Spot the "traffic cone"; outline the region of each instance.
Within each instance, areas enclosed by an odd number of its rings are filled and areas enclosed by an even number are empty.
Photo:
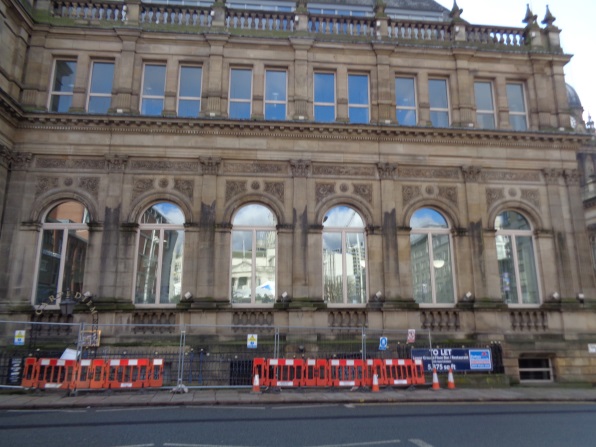
[[[436,368],[433,368],[433,377],[432,388],[433,390],[437,390],[440,389]]]
[[[450,368],[448,374],[448,389],[455,389],[455,385],[454,380],[452,368]]]
[[[375,374],[373,376],[372,388],[372,392],[380,392],[378,380],[378,376],[379,375]]]
[[[253,382],[252,393],[261,393],[259,381],[259,376],[257,373],[254,377]]]

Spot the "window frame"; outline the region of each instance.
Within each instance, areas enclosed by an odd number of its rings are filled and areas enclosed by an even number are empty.
[[[476,124],[478,128],[483,129],[491,130],[496,129],[498,125],[495,104],[494,83],[489,80],[474,80],[474,94],[476,109]],[[480,109],[478,103],[478,97],[476,89],[476,85],[480,84],[488,84],[490,93],[490,101],[493,109]],[[478,117],[479,115],[488,116],[492,116],[492,127],[481,126]]]
[[[288,70],[283,68],[266,68],[264,75],[264,94],[263,115],[265,120],[270,120],[275,121],[280,119],[274,118],[267,118],[267,105],[283,105],[284,109],[284,116],[282,120],[287,120],[288,112]],[[268,84],[267,79],[268,73],[283,73],[285,78],[284,97],[283,101],[281,100],[273,100],[267,99],[268,93]]]
[[[164,111],[165,103],[166,80],[167,78],[167,63],[151,62],[143,62],[143,68],[142,79],[140,95],[140,110],[141,116],[162,116]],[[144,92],[145,86],[146,72],[146,68],[150,66],[164,67],[163,85],[163,95],[146,95]],[[143,113],[143,104],[145,99],[149,100],[153,100],[160,99],[162,104],[161,105],[161,114],[147,114]]]
[[[246,120],[251,119],[253,111],[253,103],[254,81],[254,73],[252,67],[230,67],[229,74],[228,97],[228,117],[231,119]],[[232,93],[233,73],[236,71],[250,71],[250,94],[248,99],[240,98],[233,98]],[[231,111],[232,109],[232,104],[246,104],[247,102],[249,105],[249,110],[248,117],[232,117]]]
[[[327,123],[331,123],[336,122],[337,118],[337,77],[335,72],[329,71],[319,70],[321,71],[313,71],[313,120],[316,122]],[[329,75],[333,77],[333,103],[317,101],[317,94],[316,81],[317,75]],[[317,120],[317,107],[333,107],[333,120]]]
[[[49,96],[48,99],[47,108],[49,112],[60,113],[67,113],[72,108],[72,102],[74,95],[74,90],[76,83],[76,77],[78,61],[77,58],[63,57],[65,58],[55,58],[52,69],[52,74],[50,80]],[[54,90],[55,85],[58,66],[60,62],[67,63],[74,63],[74,78],[71,90],[65,91],[58,91]],[[56,97],[70,97],[70,104],[68,108],[69,110],[63,111],[58,110],[53,110],[52,107],[53,99]]]
[[[506,84],[506,91],[508,108],[509,118],[509,123],[512,130],[521,132],[529,130],[528,104],[527,104],[525,83],[519,81],[507,81]],[[521,98],[520,98],[524,109],[523,112],[512,111],[511,107],[511,103],[509,93],[509,86],[519,86],[520,90]],[[513,124],[512,117],[524,117],[524,129],[517,129]]]
[[[115,61],[99,60],[92,60],[91,63],[88,88],[88,93],[86,102],[86,106],[85,110],[89,113],[102,114],[107,114],[110,108],[110,105],[104,113],[98,112],[90,112],[89,108],[92,98],[110,98],[110,102],[111,104],[112,95],[113,83],[115,72]],[[96,64],[108,64],[112,65],[113,74],[112,79],[110,85],[110,93],[96,93],[92,92],[93,78],[95,73],[94,70]]]
[[[444,126],[436,126],[432,122],[432,118],[433,112],[438,113],[446,113],[448,122],[446,127],[450,127],[452,122],[451,119],[451,106],[449,90],[449,79],[445,77],[432,77],[428,79],[429,103],[429,109],[430,119],[433,126],[439,128]],[[433,107],[432,102],[432,97],[430,93],[430,83],[436,81],[442,81],[445,86],[445,92],[446,96],[447,104],[446,108],[437,107]]]
[[[395,101],[396,111],[395,115],[396,121],[398,125],[411,126],[416,126],[418,122],[418,118],[419,114],[418,109],[418,96],[416,78],[415,76],[396,75],[394,79],[395,91]],[[412,80],[414,101],[414,105],[410,107],[406,106],[402,106],[398,105],[398,100],[397,83],[398,79],[403,79]],[[398,116],[399,111],[413,111],[414,115],[414,124],[403,124],[399,121]]]
[[[371,96],[370,75],[369,73],[353,72],[348,74],[347,79],[348,113],[348,120],[350,124],[370,124],[371,120]],[[365,77],[367,82],[367,104],[351,103],[350,100],[350,79],[354,77]],[[365,109],[367,113],[367,118],[366,122],[352,121],[351,114],[351,109]]]
[[[181,64],[179,67],[178,78],[177,93],[176,110],[176,114],[178,117],[189,118],[197,118],[200,116],[202,104],[202,94],[203,70],[203,66],[199,64]],[[199,96],[185,96],[181,95],[182,79],[182,73],[185,68],[189,68],[200,69],[199,92]],[[194,101],[198,102],[198,112],[196,116],[180,115],[180,101]]]

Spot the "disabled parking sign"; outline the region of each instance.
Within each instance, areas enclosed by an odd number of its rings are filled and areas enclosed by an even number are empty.
[[[380,351],[384,351],[387,350],[388,342],[387,337],[380,337],[379,348]]]

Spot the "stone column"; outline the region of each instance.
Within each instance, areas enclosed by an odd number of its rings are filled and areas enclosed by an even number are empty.
[[[454,116],[454,120],[453,125],[460,127],[474,127],[475,121],[474,109],[475,109],[472,93],[474,92],[474,80],[470,73],[469,67],[470,65],[470,59],[473,55],[473,52],[469,50],[458,50],[455,54],[457,85],[457,95],[452,95],[452,105],[453,111],[458,113],[459,117]]]
[[[378,92],[378,96],[376,99],[378,106],[377,118],[375,121],[382,124],[388,124],[395,123],[396,119],[395,110],[394,87],[395,82],[391,75],[390,64],[390,56],[394,50],[394,45],[383,43],[374,43],[373,48],[376,54],[377,60],[377,72],[376,89],[373,88],[374,83],[371,78],[371,122],[374,116],[372,109],[374,91]],[[383,21],[386,23],[386,19]]]
[[[348,99],[348,74],[346,65],[342,65],[337,68],[336,81],[337,101],[336,99],[337,104],[336,121],[341,123],[345,123],[349,122]]]
[[[229,73],[224,74],[223,57],[224,48],[227,43],[229,36],[220,34],[206,34],[205,36],[210,46],[210,53],[208,65],[208,70],[203,71],[207,76],[203,96],[206,101],[206,106],[201,106],[204,111],[202,115],[208,117],[227,117],[227,112],[223,100],[223,79],[229,79]]]
[[[71,106],[69,110],[70,113],[84,113],[86,104],[86,94],[88,86],[88,77],[90,73],[90,61],[87,53],[80,53],[77,59],[77,65],[75,77],[75,84],[73,88],[73,94]]]
[[[418,119],[418,125],[423,126],[431,126],[432,124],[430,118],[430,109],[428,81],[428,73],[424,71],[421,71],[416,78],[417,79],[418,105],[419,116]]]
[[[121,54],[115,64],[115,71],[113,89],[112,108],[110,112],[129,114],[130,113],[139,113],[139,98],[135,94],[136,102],[133,99],[133,84],[135,77],[135,66],[136,42],[141,32],[137,30],[117,28],[116,31],[122,42]],[[142,67],[138,67],[136,72],[142,76]]]
[[[297,39],[289,38],[294,50],[295,55],[294,70],[294,114],[292,119],[297,120],[310,120],[312,113],[312,102],[309,101],[309,90],[308,86],[313,84],[308,77],[308,52],[314,41],[311,39]]]
[[[509,118],[509,107],[508,103],[506,81],[505,77],[501,76],[497,76],[495,82],[495,105],[497,113],[497,117],[498,121],[496,124],[499,129],[504,129],[508,130],[511,129]]]

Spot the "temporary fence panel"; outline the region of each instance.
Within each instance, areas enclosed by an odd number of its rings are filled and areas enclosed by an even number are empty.
[[[268,359],[267,364],[267,372],[264,385],[266,386],[279,387],[298,387],[302,385],[302,377],[304,365],[304,361],[301,359]]]
[[[36,387],[40,389],[69,389],[74,381],[75,373],[77,366],[77,361],[73,360],[55,359],[40,359],[38,363],[38,378]]]
[[[422,385],[425,384],[424,368],[423,361],[421,360],[413,360],[412,363],[412,383],[414,384],[418,384]]]
[[[110,360],[108,365],[107,388],[144,388],[147,384],[147,368],[149,363],[148,359],[121,359],[119,360]]]
[[[383,370],[383,375],[381,381],[382,384],[390,386],[398,386],[411,385],[413,372],[412,361],[403,359],[385,359],[385,367]]]
[[[163,387],[163,359],[149,359],[149,369],[150,367],[148,378],[148,387]]]
[[[329,382],[330,386],[338,387],[355,386],[362,386],[364,381],[364,365],[362,359],[332,359],[329,362],[330,375],[329,373]]]
[[[37,383],[37,378],[39,371],[36,358],[29,357],[25,359],[25,362],[21,386],[28,388],[32,388],[36,387]]]
[[[378,380],[379,385],[384,385],[384,381],[383,359],[367,359],[366,362],[365,380],[364,384],[367,386],[372,386],[373,380],[374,375],[376,375]]]
[[[304,386],[313,387],[323,387],[328,386],[329,368],[329,362],[325,359],[307,359],[304,366],[305,368],[303,378],[303,382]]]

